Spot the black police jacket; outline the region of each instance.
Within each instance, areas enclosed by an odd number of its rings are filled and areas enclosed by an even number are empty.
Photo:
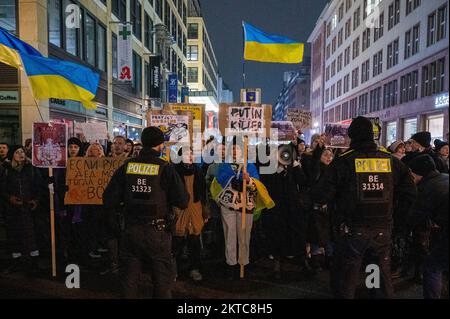
[[[396,200],[398,209],[408,211],[416,197],[416,188],[408,168],[396,158],[384,151],[380,150],[374,142],[353,143],[350,149],[335,159],[326,170],[317,184],[312,187],[311,194],[313,201],[320,204],[324,204],[334,200],[336,204],[336,216],[332,219],[338,223],[343,223],[351,227],[388,228],[392,227],[393,209]]]
[[[159,157],[159,153],[151,149],[144,148],[138,157],[127,160],[114,174],[104,192],[103,197],[104,205],[111,211],[116,207],[124,204],[125,217],[126,221],[131,222],[147,221],[154,219],[164,219],[168,217],[172,206],[182,209],[188,208],[189,196],[181,179],[172,164],[168,163]]]

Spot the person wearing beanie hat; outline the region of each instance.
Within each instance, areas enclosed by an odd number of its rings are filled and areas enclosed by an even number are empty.
[[[430,132],[423,131],[425,132],[419,132],[413,135],[410,140],[412,141],[411,145],[412,145],[413,152],[406,155],[402,158],[402,162],[409,166],[409,163],[416,157],[422,154],[427,154],[432,157],[435,163],[437,170],[442,173],[448,173],[448,167],[442,159],[435,153],[431,147],[431,136]]]
[[[409,211],[409,208],[416,198],[416,189],[409,170],[403,163],[388,152],[378,148],[374,141],[373,124],[368,118],[358,117],[352,121],[347,133],[351,139],[350,149],[335,158],[317,182],[312,185],[310,193],[314,206],[321,207],[330,203],[334,203],[333,220],[335,229],[340,229],[341,240],[337,240],[336,255],[336,263],[331,273],[334,277],[338,272],[340,285],[336,285],[335,293],[337,298],[353,299],[359,282],[359,273],[362,262],[369,251],[375,253],[380,271],[380,278],[383,282],[381,291],[386,298],[392,298],[394,294],[391,275],[391,242],[394,219],[393,209],[398,206],[396,213],[401,215]]]
[[[35,212],[44,193],[44,184],[39,169],[35,168],[26,156],[24,147],[20,145],[15,145],[10,147],[8,155],[9,161],[3,164],[3,169],[0,176],[0,199],[5,205],[3,213],[6,227],[7,238],[9,243],[8,247],[12,257],[11,264],[6,270],[6,272],[16,272],[24,269],[30,274],[35,274],[38,269],[38,260],[39,252],[36,241],[34,219]]]
[[[442,163],[444,170],[440,172],[448,173],[449,171],[449,145],[448,143],[438,139],[437,138],[434,142],[435,148],[435,152],[436,156]]]
[[[116,207],[122,207],[124,221],[127,226],[121,245],[122,256],[124,263],[119,269],[123,283],[123,298],[138,298],[141,270],[144,266],[144,261],[150,260],[154,262],[145,264],[150,268],[146,272],[152,273],[153,298],[171,299],[171,291],[174,279],[171,236],[169,232],[173,223],[172,214],[173,207],[183,210],[188,207],[189,197],[183,182],[172,164],[160,158],[160,153],[164,146],[164,136],[161,130],[156,127],[148,127],[143,130],[141,137],[143,148],[136,158],[127,159],[123,165],[117,169],[107,186],[103,194],[103,202],[106,210],[113,215]]]
[[[388,148],[388,149],[392,154],[394,156],[400,160],[405,156],[405,143],[402,141],[395,141],[397,142],[393,142]]]
[[[80,156],[80,152],[81,150],[82,144],[81,140],[75,137],[73,137],[68,139],[68,153],[69,157],[75,157]]]
[[[422,273],[423,277],[423,295],[425,299],[439,299],[441,295],[443,280],[443,272],[448,271],[449,265],[449,174],[440,173],[435,169],[434,160],[428,155],[424,154],[417,157],[411,161],[410,166],[418,191],[418,195],[409,215],[409,222],[411,227],[422,229],[423,225],[431,225],[432,236],[430,238],[429,248],[427,244],[427,253],[424,257],[423,263],[419,269]]]

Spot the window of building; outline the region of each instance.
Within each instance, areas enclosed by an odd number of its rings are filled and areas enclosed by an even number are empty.
[[[345,49],[344,54],[344,66],[347,66],[350,62],[350,46],[349,46]]]
[[[344,3],[341,3],[340,7],[339,5],[338,14],[338,22],[339,22],[343,19],[344,13]]]
[[[330,93],[329,91],[331,90],[327,89],[325,91],[325,103],[328,103],[330,100]]]
[[[436,25],[436,14],[434,11],[432,14],[428,16],[427,43],[427,47],[430,46],[435,43]]]
[[[61,39],[62,31],[61,33],[62,21],[61,22],[62,13],[61,0],[49,0],[47,5],[48,15],[48,24],[49,42],[56,46],[61,47]]]
[[[342,53],[338,56],[337,61],[337,72],[340,72],[342,69],[342,63],[343,57],[343,53]]]
[[[412,40],[412,55],[414,55],[418,53],[419,52],[420,42],[420,24],[418,24],[413,27]]]
[[[350,100],[350,118],[354,118],[357,117],[357,107],[358,107],[357,103],[358,101],[356,97],[354,99]]]
[[[361,12],[360,7],[358,7],[355,11],[353,17],[353,30],[357,30],[355,29],[358,28],[360,24]]]
[[[434,115],[430,116],[427,117],[426,126],[427,126],[426,130],[431,133],[432,141],[433,144],[434,140],[439,139],[443,140],[444,126],[444,117],[443,113],[438,115]]]
[[[414,10],[421,5],[421,0],[405,0],[406,2],[406,15],[408,15]]]
[[[92,17],[88,14],[85,15],[84,27],[85,35],[84,33],[85,43],[85,54],[86,52],[85,60],[90,64],[95,67],[96,57],[96,42],[95,35],[96,37],[95,26],[95,21],[93,17]]]
[[[154,0],[154,5],[155,11],[160,19],[162,20],[163,16],[163,11],[162,0]]]
[[[79,29],[75,28],[69,28],[65,27],[65,50],[69,53],[75,56],[79,55]],[[64,0],[64,8],[65,8],[69,5],[74,4],[74,2],[70,0]]]
[[[399,39],[396,39],[396,40],[390,43],[387,48],[387,69],[389,69],[394,66],[398,64],[399,44]]]
[[[386,126],[386,145],[390,145],[397,140],[397,123],[395,122],[388,122]]]
[[[339,97],[342,95],[342,80],[340,80],[337,82],[336,89],[336,96]]]
[[[360,39],[358,36],[353,42],[353,53],[352,57],[354,60],[357,56],[358,58],[359,53],[359,49]]]
[[[375,112],[380,110],[381,102],[381,87],[379,87],[370,91],[370,103],[369,110],[370,108],[370,113]]]
[[[113,33],[112,34],[112,74],[113,78],[118,79],[118,61],[117,42],[117,35]]]
[[[352,89],[356,88],[359,84],[359,67],[355,68],[352,72]]]
[[[344,78],[344,90],[343,88],[344,94],[348,92],[349,90],[350,74],[347,74]]]
[[[189,23],[188,26],[188,39],[198,39],[198,23]]]
[[[190,61],[198,61],[198,45],[189,45],[187,49],[187,60]]]
[[[98,69],[103,70],[101,71],[106,71],[106,55],[107,51],[106,36],[106,29],[103,25],[97,24],[97,65]]]
[[[345,120],[349,118],[349,115],[348,102],[344,102],[342,105],[341,118],[343,120]]]
[[[374,42],[376,41],[383,36],[384,30],[384,12],[382,12],[379,16],[377,21],[376,19],[376,28],[374,28]]]
[[[365,51],[368,47],[369,49],[370,43],[370,28],[368,28],[363,32],[362,39],[362,51]]]
[[[373,77],[374,77],[382,73],[383,56],[383,52],[381,49],[378,53],[373,56]]]
[[[15,34],[17,29],[16,24],[16,0],[3,0],[0,5],[0,27],[1,27]]]
[[[446,36],[446,32],[447,26],[446,28],[447,22],[447,5],[445,5],[438,9],[437,20],[437,27],[436,42],[441,40],[445,38]]]
[[[417,133],[417,118],[412,118],[414,119],[407,119],[404,121],[403,134],[403,140],[407,141],[407,140],[411,138],[411,136]]]
[[[331,65],[331,77],[333,77],[336,73],[336,60],[334,60]]]
[[[368,94],[366,93],[361,95],[360,94],[359,99],[358,116],[362,116],[366,114],[367,114],[368,98]]]
[[[130,2],[130,13],[131,21],[133,25],[133,30],[135,37],[139,40],[143,39],[142,38],[142,27],[141,12],[141,8],[142,8],[140,4],[137,0]]]
[[[328,44],[326,48],[326,59],[329,59],[331,55],[330,44]]]
[[[188,67],[187,72],[188,70],[188,77],[187,81],[190,83],[193,83],[198,82],[198,68],[196,67]]]
[[[388,8],[388,30],[391,30],[393,28],[394,24],[394,15],[395,17],[394,8],[394,3],[392,3]]]
[[[361,83],[364,83],[368,81],[370,76],[370,60],[367,60],[362,64],[361,69]]]
[[[405,38],[404,53],[404,58],[405,60],[409,58],[411,56],[412,42],[411,36],[412,30],[408,30],[405,34]]]
[[[351,8],[352,4],[353,1],[351,0],[346,0],[346,4],[345,9],[347,13],[350,8]]]
[[[335,85],[334,83],[331,87],[331,100],[332,102],[335,98]]]
[[[332,54],[334,54],[336,50],[336,37],[334,37],[332,41]]]
[[[351,17],[350,17],[345,24],[345,39],[347,39],[351,34]]]
[[[400,21],[400,0],[394,0],[394,26],[397,25]]]
[[[338,47],[340,47],[342,45],[343,41],[343,29],[342,27],[338,33]]]
[[[133,71],[132,86],[135,90],[135,91],[138,95],[142,90],[142,59],[137,53],[133,51]]]
[[[326,69],[326,80],[327,82],[330,78],[330,66],[327,66]]]

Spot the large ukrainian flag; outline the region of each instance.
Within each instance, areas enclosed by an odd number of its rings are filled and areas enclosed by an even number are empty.
[[[304,44],[287,38],[283,36],[268,34],[261,30],[243,21],[244,35],[244,40],[245,44],[244,49],[244,59],[249,60],[263,62],[286,63],[301,63],[303,59]]]
[[[99,82],[99,75],[88,68],[75,63],[43,57],[38,51],[0,27],[0,62],[10,65],[14,67],[24,69],[27,75],[33,91],[34,97],[38,99],[53,98],[72,100],[81,102],[86,109],[96,109],[96,104],[92,101],[95,97]]]

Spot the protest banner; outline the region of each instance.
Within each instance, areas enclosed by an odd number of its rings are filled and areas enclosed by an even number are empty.
[[[78,134],[82,134],[86,140],[86,141],[91,142],[96,142],[108,139],[107,135],[107,133],[108,135],[106,122],[88,123],[82,123],[76,122],[75,125],[75,133]]]
[[[219,128],[223,136],[225,136],[225,131],[228,127],[228,132],[231,134],[237,134],[247,132],[251,135],[257,134],[260,135],[270,136],[270,125],[272,114],[271,105],[261,104],[254,104],[242,103],[240,104],[221,104],[219,107]]]
[[[350,139],[348,136],[348,129],[349,125],[345,125],[334,123],[325,124],[325,144],[327,147],[340,148],[348,148],[350,145]]]
[[[165,142],[176,143],[190,143],[190,136],[192,136],[191,131],[192,127],[190,125],[190,115],[182,115],[160,114],[150,114],[149,119],[149,125],[159,127],[165,135]]]
[[[278,129],[278,140],[281,141],[293,141],[296,137],[296,130],[292,122],[288,121],[272,121],[271,124],[271,128],[275,128]]]
[[[311,112],[302,110],[297,108],[289,108],[287,112],[287,119],[293,123],[294,127],[298,130],[304,129],[308,129],[312,128],[312,116]]]
[[[177,112],[177,114],[182,115],[177,111],[187,112],[191,114],[192,114],[193,124],[193,128],[200,128],[202,133],[204,131],[205,127],[205,105],[201,104],[194,104],[173,103],[169,104],[164,104],[164,109],[173,111]]]
[[[115,171],[122,165],[126,158],[122,158],[118,159],[114,158],[94,158],[76,157],[68,159],[66,177],[66,185],[68,190],[65,195],[64,204],[69,205],[102,205],[103,203],[102,199],[103,193],[111,178]]]
[[[67,153],[67,124],[63,123],[33,123],[32,146],[33,144],[32,160],[33,166],[43,168],[59,168],[66,167]]]

